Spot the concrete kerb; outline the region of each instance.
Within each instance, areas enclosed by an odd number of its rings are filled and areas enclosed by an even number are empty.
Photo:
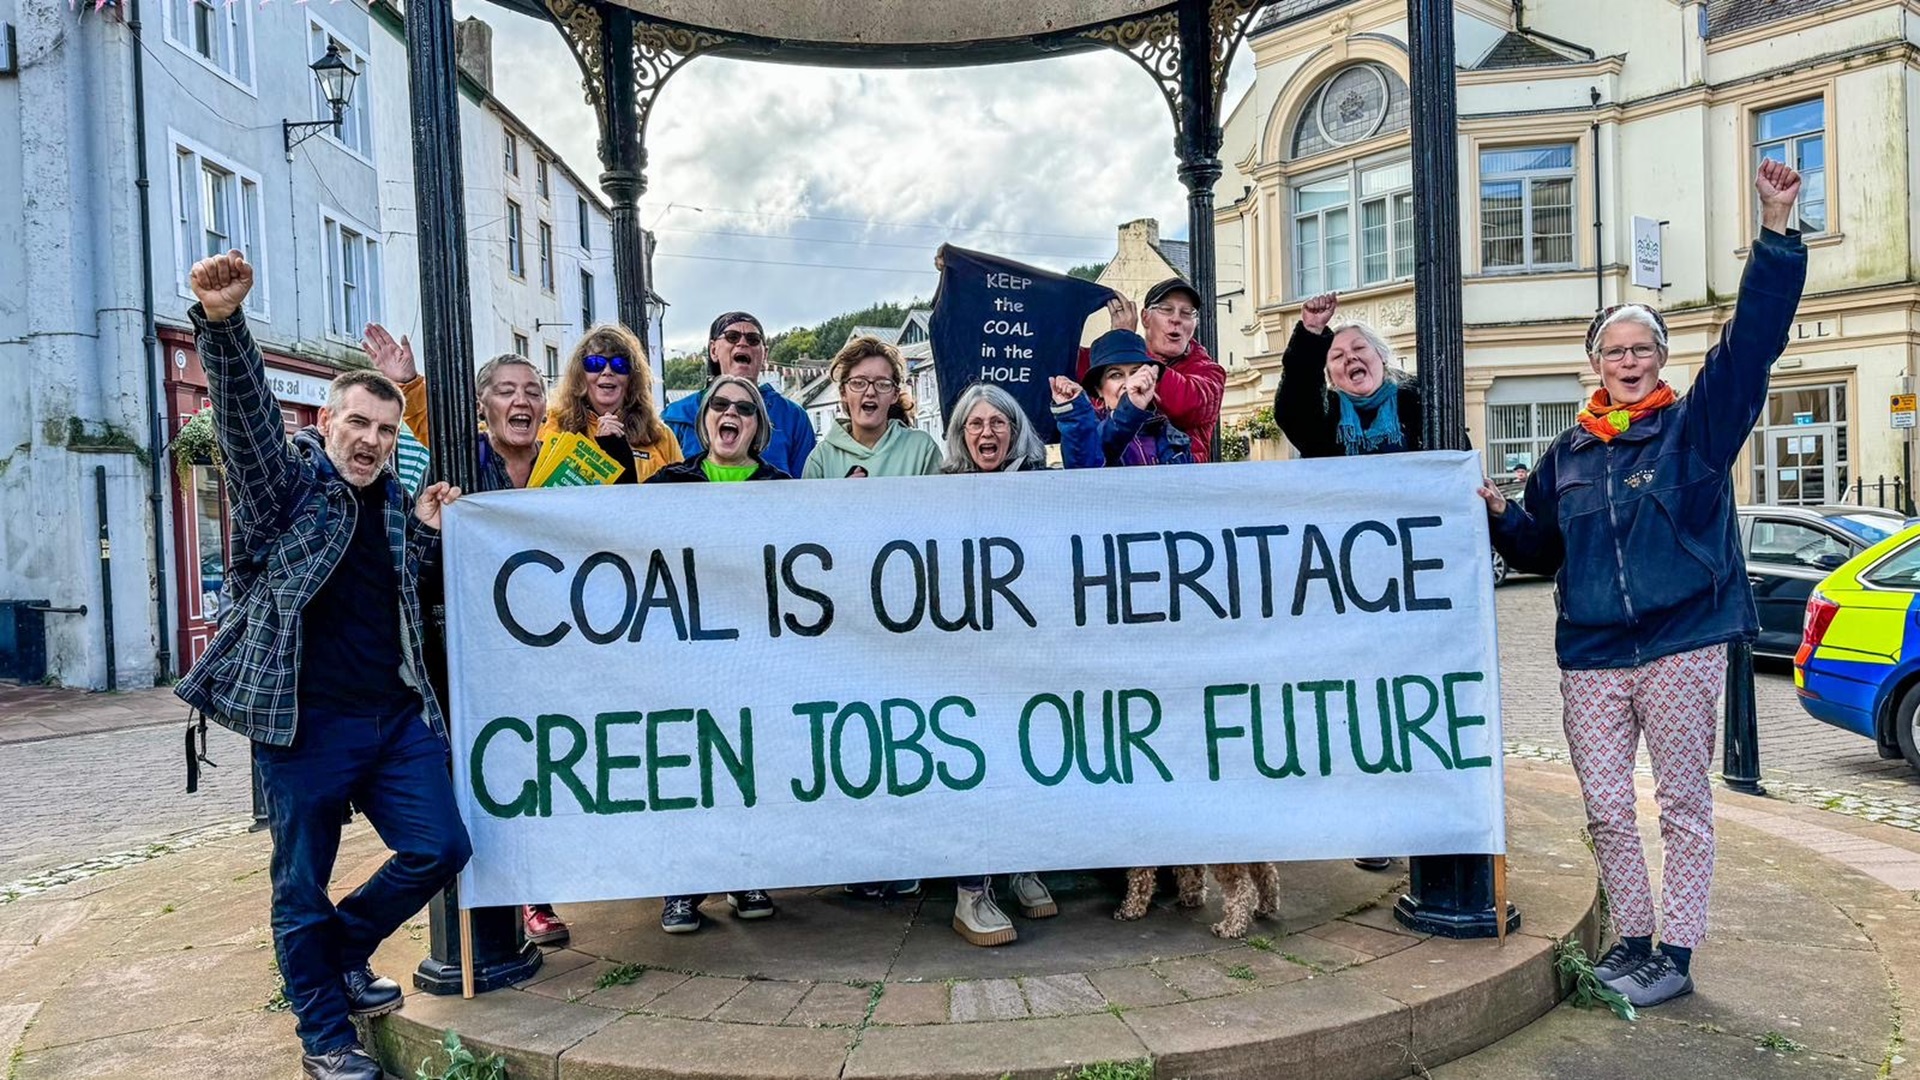
[[[649,944],[651,908],[630,904],[616,914],[635,925],[578,934],[601,952],[568,949],[547,954],[558,971],[533,984],[467,1001],[413,995],[404,1010],[375,1022],[372,1041],[388,1070],[408,1076],[451,1027],[475,1051],[505,1054],[513,1076],[573,1080],[790,1080],[803,1077],[1026,1078],[1049,1080],[1099,1062],[1151,1061],[1161,1077],[1266,1077],[1310,1068],[1316,1080],[1382,1080],[1415,1075],[1498,1041],[1548,1012],[1563,996],[1554,965],[1555,942],[1572,938],[1594,953],[1600,931],[1594,867],[1579,843],[1580,804],[1558,778],[1511,771],[1516,796],[1533,804],[1511,830],[1512,895],[1526,915],[1525,929],[1501,944],[1431,939],[1411,934],[1391,920],[1392,888],[1352,910],[1256,926],[1250,944],[1188,939],[1174,951],[1069,973],[1037,956],[1029,963],[1047,974],[999,974],[988,964],[959,979],[899,978],[897,962],[881,980],[848,980],[720,963],[706,971],[643,965],[637,958]],[[943,933],[943,910],[930,900],[904,933]],[[798,921],[829,917],[817,896],[788,898]],[[1061,941],[1105,934],[1081,907]],[[1043,939],[992,952],[994,961],[1055,944]],[[1167,904],[1134,928],[1180,917]],[[723,936],[713,941],[716,961],[737,946]]]

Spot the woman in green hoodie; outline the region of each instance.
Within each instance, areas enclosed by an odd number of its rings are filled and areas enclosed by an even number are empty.
[[[907,376],[906,363],[897,349],[873,336],[853,338],[833,359],[828,372],[840,390],[843,417],[833,423],[804,466],[803,479],[933,475],[940,470],[940,449],[932,436],[890,417],[888,412],[901,395]]]

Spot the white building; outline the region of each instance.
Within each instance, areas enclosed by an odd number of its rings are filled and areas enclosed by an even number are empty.
[[[209,253],[238,247],[257,270],[247,312],[290,428],[313,421],[333,373],[365,362],[357,343],[369,320],[417,335],[419,321],[405,58],[398,10],[387,0],[372,5],[223,3],[218,0],[120,0],[104,5],[0,1],[15,47],[0,56],[0,145],[21,149],[0,155],[0,249],[16,254],[0,266],[0,470],[0,623],[0,676],[18,675],[11,633],[22,600],[45,601],[60,610],[28,618],[45,624],[46,677],[84,687],[139,686],[182,671],[206,648],[225,560],[226,506],[217,473],[202,462],[179,484],[161,448],[207,400],[188,322],[187,268]],[[585,324],[616,318],[608,212],[595,193],[489,92],[467,63],[462,102],[476,356],[522,350],[538,363],[563,359]],[[281,124],[331,116],[310,66],[332,46],[358,74],[338,132],[324,128],[290,148]],[[112,627],[106,626],[103,569],[111,583]],[[520,208],[517,244],[509,206]]]
[[[1458,0],[1455,4],[1468,425],[1496,477],[1537,457],[1595,383],[1580,344],[1597,305],[1641,301],[1663,310],[1673,333],[1669,379],[1682,391],[1727,320],[1757,222],[1751,180],[1762,156],[1785,157],[1806,176],[1800,211],[1811,253],[1809,281],[1787,353],[1775,371],[1770,404],[1736,472],[1742,499],[1783,503],[1837,501],[1856,479],[1898,475],[1908,433],[1890,426],[1889,397],[1910,387],[1920,355],[1920,232],[1917,227],[1920,23],[1902,0],[1612,0]],[[1305,297],[1330,289],[1343,293],[1341,317],[1368,320],[1405,354],[1414,347],[1412,236],[1420,218],[1411,196],[1404,0],[1280,0],[1260,13],[1250,36],[1257,81],[1226,121],[1225,174],[1216,189],[1223,349],[1249,358],[1229,386],[1229,415],[1271,404],[1282,350]],[[1634,283],[1634,258],[1657,250],[1662,262],[1651,288]],[[1634,218],[1645,218],[1657,243],[1636,245]]]

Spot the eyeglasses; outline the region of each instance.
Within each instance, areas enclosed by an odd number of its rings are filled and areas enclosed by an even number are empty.
[[[597,374],[610,369],[613,374],[625,376],[631,374],[631,364],[627,357],[621,356],[606,356],[593,354],[584,357],[582,361],[584,370],[590,374]]]
[[[1198,312],[1196,308],[1166,304],[1155,304],[1148,309],[1165,317],[1186,320],[1197,320]]]
[[[743,399],[734,399],[715,397],[708,400],[707,412],[718,414],[724,414],[730,411],[735,415],[743,418],[757,416],[757,410],[751,401]]]
[[[1658,353],[1658,346],[1653,343],[1638,343],[1630,346],[1613,346],[1602,349],[1599,354],[1603,360],[1609,362],[1617,362],[1623,359],[1630,353],[1634,358],[1643,360],[1653,358]]]
[[[719,336],[730,344],[739,344],[743,342],[749,347],[758,347],[762,345],[764,340],[761,334],[754,332],[744,332],[728,329]]]
[[[987,418],[973,418],[966,421],[963,428],[970,434],[979,434],[990,432],[998,434],[1008,431],[1010,427],[1009,421],[1002,417],[995,417]]]
[[[865,394],[869,389],[880,395],[886,395],[895,392],[900,385],[890,378],[868,378],[861,375],[844,380],[843,387],[858,394]]]

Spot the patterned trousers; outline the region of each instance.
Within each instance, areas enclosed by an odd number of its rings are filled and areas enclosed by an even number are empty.
[[[1704,941],[1714,857],[1714,839],[1709,771],[1726,671],[1726,646],[1711,646],[1624,669],[1563,670],[1564,728],[1584,799],[1601,876],[1610,904],[1615,932],[1620,936],[1652,936],[1656,928],[1649,874],[1636,821],[1635,764],[1638,740],[1644,736],[1653,768],[1663,850],[1662,942],[1692,949]]]

